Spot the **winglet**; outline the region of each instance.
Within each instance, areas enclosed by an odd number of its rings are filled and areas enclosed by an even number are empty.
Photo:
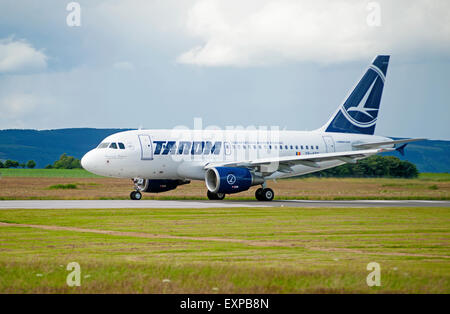
[[[408,143],[405,144],[397,148],[396,147],[396,151],[397,151],[403,156],[405,155],[405,151],[404,151],[406,147],[408,144]]]

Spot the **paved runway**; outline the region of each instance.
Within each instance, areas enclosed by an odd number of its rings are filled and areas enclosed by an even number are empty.
[[[114,209],[125,208],[222,208],[245,207],[331,207],[335,208],[350,207],[356,208],[373,207],[450,207],[450,201],[419,201],[410,200],[390,201],[384,200],[330,201],[317,201],[297,200],[275,201],[269,202],[247,201],[240,201],[228,200],[220,201],[162,200],[142,200],[138,201],[126,200],[14,200],[10,201],[0,201],[0,209],[93,209],[106,209],[110,208]]]

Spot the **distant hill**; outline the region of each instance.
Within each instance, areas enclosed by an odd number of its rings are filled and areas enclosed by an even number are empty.
[[[99,144],[101,140],[110,135],[122,131],[126,129],[105,129],[83,128],[72,128],[74,129],[36,130],[21,130],[17,129],[5,130],[0,130],[0,160],[10,159],[25,162],[29,160],[34,160],[37,164],[36,168],[42,168],[58,159],[62,153],[66,153],[79,159],[88,151],[94,148]]]
[[[16,129],[8,130],[0,130],[0,160],[10,159],[25,162],[29,160],[35,160],[38,168],[42,168],[58,159],[62,153],[66,153],[77,158],[81,158],[86,152],[98,145],[103,138],[114,133],[127,130],[128,129],[105,129],[83,128],[73,128],[75,129],[37,130],[20,130]],[[397,153],[388,153],[384,155],[392,155],[414,163],[421,172],[450,172],[450,141],[441,141],[430,140],[421,142],[409,144],[406,149],[406,156],[402,157]]]
[[[389,155],[398,157],[403,160],[407,160],[415,164],[418,168],[420,172],[450,172],[450,141],[428,140],[409,144],[405,150],[405,156],[402,156],[396,152],[394,153],[386,153],[381,155]]]

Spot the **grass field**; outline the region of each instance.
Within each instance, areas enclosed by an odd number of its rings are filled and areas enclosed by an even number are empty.
[[[388,199],[392,200],[403,199],[450,200],[450,174],[422,174],[418,179],[358,178],[339,179],[335,178],[306,178],[269,181],[268,186],[274,189],[277,199],[344,200],[371,199]],[[128,199],[133,186],[130,179],[116,179],[94,176],[81,169],[70,170],[46,169],[0,169],[1,176],[0,181],[0,200],[29,199]],[[194,181],[190,184],[182,186],[173,191],[157,194],[150,194],[144,193],[144,199],[206,199],[206,188],[203,181]],[[226,197],[233,199],[254,199],[254,192],[257,187],[253,187],[248,191]]]
[[[45,177],[50,178],[48,177],[67,178],[98,178],[102,177],[91,173],[83,169],[26,169],[4,168],[0,170],[0,177],[37,177],[41,178]]]
[[[201,293],[450,293],[450,208],[367,208],[363,209],[291,208],[231,208],[225,209],[203,209],[37,210],[0,210],[0,293],[93,293],[97,292]],[[378,262],[381,267],[381,287],[368,287],[365,280],[369,273],[366,269],[368,262]],[[81,287],[68,287],[66,283],[68,262],[78,262],[81,267]]]
[[[40,178],[47,177],[72,178],[101,178],[101,176],[96,175],[89,172],[83,169],[32,169],[10,168],[2,168],[0,171],[0,177],[42,177]],[[450,181],[450,173],[421,173],[418,178],[422,180],[445,181]]]

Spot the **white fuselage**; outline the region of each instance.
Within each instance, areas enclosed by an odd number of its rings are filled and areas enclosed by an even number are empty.
[[[257,130],[253,131],[234,130],[230,131],[214,130],[136,130],[117,133],[105,138],[98,147],[88,152],[82,159],[82,166],[87,170],[98,175],[121,178],[170,179],[182,179],[205,180],[205,166],[212,163],[247,161],[264,158],[316,154],[322,153],[341,152],[357,150],[353,145],[365,143],[386,141],[391,139],[384,137],[358,134],[332,133],[317,131],[306,132],[300,131],[284,131],[274,132]],[[282,170],[274,172],[264,179],[271,179],[284,178],[306,174],[338,166],[346,162],[338,160],[317,162],[319,167],[313,167],[305,165],[293,165],[288,172]],[[112,143],[116,143],[116,148],[110,147]]]

